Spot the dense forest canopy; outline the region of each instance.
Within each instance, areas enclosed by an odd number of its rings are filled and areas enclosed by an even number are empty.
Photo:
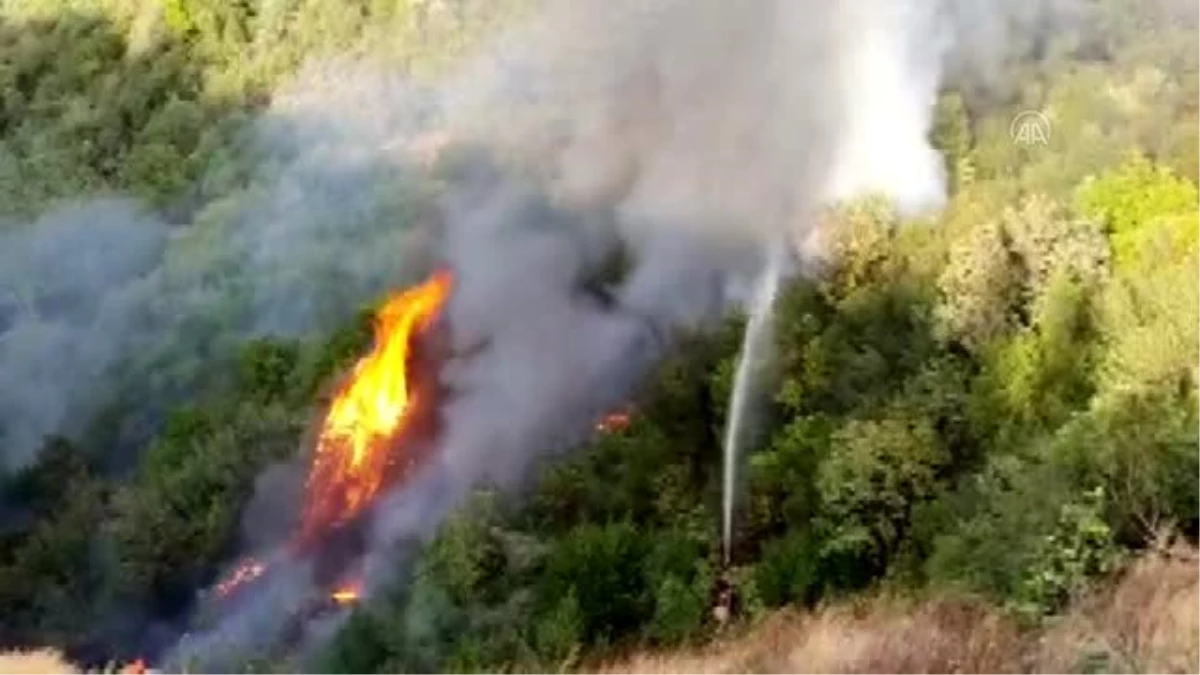
[[[949,193],[944,210],[914,217],[881,197],[864,197],[821,214],[820,253],[781,290],[774,325],[775,359],[758,435],[745,459],[731,568],[720,557],[721,447],[744,316],[681,331],[629,400],[629,425],[594,435],[538,469],[522,491],[478,488],[413,556],[395,562],[392,585],[355,609],[317,654],[264,651],[247,667],[362,672],[561,669],[626,648],[700,642],[718,630],[710,612],[719,585],[732,584],[744,622],[782,606],[806,606],[878,585],[916,594],[950,591],[979,595],[1034,625],[1056,615],[1082,589],[1168,536],[1198,537],[1200,496],[1197,418],[1200,345],[1197,28],[1194,6],[1100,0],[1085,3],[1087,23],[996,66],[987,83],[948,76],[937,97],[929,139],[940,153]],[[428,275],[445,194],[473,176],[476,149],[429,137],[407,165],[372,160],[370,93],[336,89],[342,63],[400,73],[413,90],[428,85],[534,11],[532,2],[468,0],[12,0],[0,10],[0,470],[0,645],[53,646],[93,661],[163,653],[195,608],[197,598],[249,545],[242,522],[267,468],[301,455],[332,388],[371,344],[372,313],[386,294]],[[361,129],[335,129],[305,97],[313,81],[336,90],[346,111],[362,105]],[[1046,144],[1014,143],[1011,120],[1028,109],[1042,111],[1052,126]],[[594,273],[599,290],[628,272],[616,258]]]

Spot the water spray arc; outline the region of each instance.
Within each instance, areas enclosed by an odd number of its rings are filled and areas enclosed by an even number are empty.
[[[747,417],[752,399],[751,393],[771,348],[771,328],[775,298],[778,293],[786,248],[776,241],[767,249],[766,264],[760,276],[751,302],[750,313],[737,365],[723,444],[723,522],[722,527],[723,561],[726,566],[731,562],[733,523],[738,460],[746,430]]]

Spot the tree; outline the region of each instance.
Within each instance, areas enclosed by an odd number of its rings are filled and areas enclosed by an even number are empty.
[[[974,179],[974,169],[970,154],[973,142],[970,118],[962,95],[957,92],[947,92],[940,95],[934,114],[934,120],[930,135],[933,146],[942,153],[951,191],[956,192]]]
[[[832,531],[824,552],[826,556],[847,566],[847,576],[852,579],[857,574],[871,574],[883,570],[905,535],[910,512],[917,505],[933,496],[938,489],[940,471],[950,462],[950,457],[927,420],[904,417],[885,417],[877,419],[847,421],[834,435],[833,444],[838,450],[819,467],[817,484],[822,500],[822,519]]]
[[[1180,235],[1196,239],[1195,212],[1200,201],[1195,184],[1175,176],[1167,169],[1155,166],[1145,158],[1139,155],[1129,159],[1122,165],[1082,184],[1076,192],[1076,209],[1103,224],[1107,228],[1118,264],[1127,264],[1138,256],[1145,240],[1143,232],[1174,216],[1186,214],[1186,219],[1182,218],[1171,223]]]
[[[554,607],[565,597],[572,594],[577,598],[583,636],[591,643],[601,643],[615,638],[625,631],[642,623],[649,614],[643,575],[639,572],[647,549],[645,536],[629,521],[604,525],[586,524],[572,530],[548,555],[541,580],[537,584],[536,592],[543,606]]]
[[[1011,249],[1003,228],[995,224],[985,224],[968,233],[964,239],[952,248],[949,260],[939,280],[942,299],[937,308],[939,327],[945,337],[960,341],[970,350],[978,352],[1005,335],[1016,325],[1021,301],[1023,280],[1020,273],[1020,261]]]
[[[1019,206],[1006,209],[1001,219],[1003,228],[1021,262],[1021,272],[1025,282],[1024,296],[1026,308],[1032,308],[1047,289],[1052,277],[1058,274],[1066,274],[1086,288],[1094,287],[1106,278],[1109,270],[1109,245],[1100,226],[1092,221],[1076,219],[1059,203],[1042,195],[1032,194],[1021,200]]]
[[[1194,247],[1191,254],[1178,260],[1162,260],[1155,270],[1135,268],[1121,273],[1100,300],[1100,320],[1106,344],[1099,368],[1105,388],[1114,391],[1135,391],[1148,388],[1161,388],[1168,391],[1186,392],[1196,389],[1197,328],[1200,318],[1197,314],[1198,294],[1194,280],[1198,249]]]

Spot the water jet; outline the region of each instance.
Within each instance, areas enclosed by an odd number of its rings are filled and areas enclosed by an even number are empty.
[[[757,283],[749,308],[749,315],[737,365],[723,444],[724,463],[723,482],[723,523],[722,527],[723,563],[727,568],[731,561],[733,525],[737,466],[742,444],[746,433],[745,426],[752,400],[751,394],[771,345],[770,330],[774,301],[778,292],[786,248],[779,242],[774,242],[766,251],[766,263]]]

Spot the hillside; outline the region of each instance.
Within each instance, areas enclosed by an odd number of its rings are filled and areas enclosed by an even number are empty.
[[[1195,6],[1127,0],[960,3],[954,43],[928,39],[917,0],[801,10],[781,0],[741,9],[718,1],[566,4],[556,13],[531,0],[13,0],[0,9],[0,649],[47,649],[91,670],[144,658],[156,667],[244,672],[749,671],[1198,671],[1195,543],[1200,532],[1200,194],[1200,74]],[[741,303],[767,245],[787,248],[788,272],[773,305],[767,366],[756,371],[734,493],[725,494],[723,452],[747,311]],[[908,70],[876,48],[913,51]],[[731,499],[731,542],[722,542],[724,498]]]
[[[746,634],[723,639],[691,651],[643,654],[588,669],[603,672],[673,673],[798,672],[854,673],[885,672],[935,673],[940,672],[1191,672],[1200,656],[1197,640],[1197,568],[1194,550],[1175,550],[1170,558],[1152,554],[1136,560],[1114,585],[1094,589],[1077,600],[1063,615],[1032,629],[980,602],[956,598],[919,601],[870,596],[854,603],[839,603],[806,613],[786,610],[771,616]]]

